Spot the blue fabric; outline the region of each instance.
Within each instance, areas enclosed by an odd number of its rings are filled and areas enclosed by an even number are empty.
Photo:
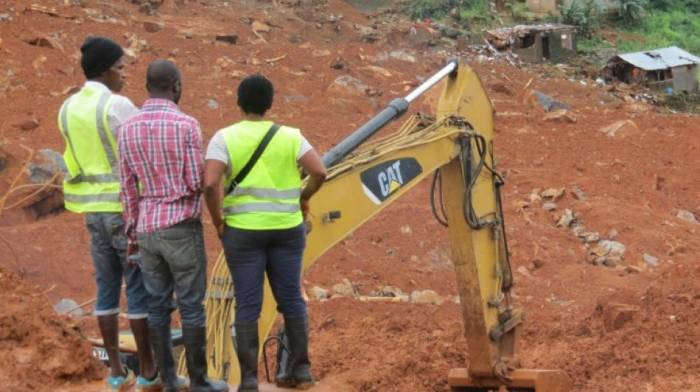
[[[126,257],[127,239],[124,230],[124,223],[121,213],[87,213],[85,217],[86,225],[91,238],[91,253],[95,270],[95,274],[97,285],[97,299],[94,313],[98,316],[105,315],[118,314],[122,280],[126,280],[127,304],[129,318],[145,318],[148,310],[149,296],[144,285],[141,269],[136,265],[128,265]]]
[[[274,230],[247,230],[225,226],[223,245],[226,258],[234,284],[234,293],[236,301],[236,322],[254,322],[258,320],[262,306],[264,274],[267,273],[273,294],[278,305],[278,311],[286,316],[306,316],[306,304],[302,297],[300,280],[303,255],[305,244],[305,227],[303,224],[290,229]]]
[[[172,293],[176,294],[178,307],[183,325],[202,327],[206,325],[206,317],[203,303],[206,291],[206,257],[202,225],[199,220],[190,219],[165,229],[152,233],[138,233],[138,241],[141,254],[145,285],[151,296],[148,311],[150,328],[155,328],[170,324],[172,311],[176,308]]]

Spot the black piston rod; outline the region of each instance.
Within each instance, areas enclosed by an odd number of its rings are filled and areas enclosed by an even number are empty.
[[[457,71],[458,65],[458,60],[454,59],[449,61],[447,65],[419,86],[405,97],[392,100],[386,108],[347,137],[325,154],[322,159],[325,166],[330,167],[339,162],[373,135],[382,129],[385,125],[398,118],[406,112],[411,102],[431,88],[439,82],[445,77]]]

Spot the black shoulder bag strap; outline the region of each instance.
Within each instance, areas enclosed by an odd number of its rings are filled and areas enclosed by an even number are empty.
[[[273,124],[267,132],[248,161],[234,179],[230,186],[228,190],[227,195],[234,191],[237,186],[242,182],[252,169],[255,165],[271,140],[280,128],[281,125]]]

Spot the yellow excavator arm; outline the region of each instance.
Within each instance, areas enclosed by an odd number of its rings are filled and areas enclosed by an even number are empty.
[[[419,93],[394,102],[378,116],[381,124],[371,126],[358,138],[349,146],[345,141],[323,157],[329,168],[329,175],[324,185],[312,199],[307,223],[310,227],[303,265],[304,270],[316,262],[321,255],[427,177],[433,176],[433,209],[448,228],[470,358],[469,369],[453,369],[449,375],[449,384],[454,391],[489,390],[503,385],[541,392],[565,392],[571,387],[569,377],[561,371],[520,370],[515,355],[516,340],[522,317],[512,306],[509,293],[512,281],[498,188],[503,182],[494,167],[492,143],[493,133],[493,110],[489,99],[478,77],[471,68],[453,61],[427,82],[428,88],[444,78],[446,82],[434,116],[413,115],[396,132],[368,143],[363,142],[384,125],[401,114]],[[209,376],[238,384],[238,364],[231,337],[234,314],[233,288],[226,262],[220,254],[214,269],[207,296]],[[269,335],[277,316],[275,303],[266,280],[263,308],[259,323],[261,343]]]

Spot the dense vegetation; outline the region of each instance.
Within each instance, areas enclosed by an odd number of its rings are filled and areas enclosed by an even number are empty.
[[[617,0],[615,8],[609,12],[602,12],[596,0],[573,0],[565,5],[558,16],[551,15],[542,19],[546,21],[557,21],[578,26],[582,37],[579,47],[584,52],[593,52],[603,47],[615,46],[622,51],[635,51],[675,45],[683,48],[700,56],[700,0]],[[515,0],[509,1],[506,15],[494,15],[490,0],[408,0],[408,10],[414,18],[429,18],[438,19],[449,16],[472,25],[486,26],[495,22],[510,18],[513,22],[534,21],[522,2]],[[602,37],[613,37],[611,43]]]

